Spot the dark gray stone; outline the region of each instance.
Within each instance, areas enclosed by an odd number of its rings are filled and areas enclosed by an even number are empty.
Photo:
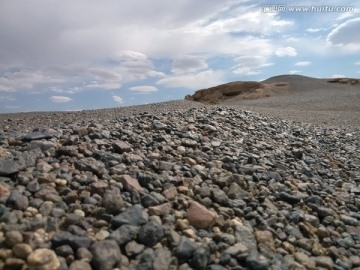
[[[122,225],[122,226],[115,230],[110,234],[109,239],[113,239],[114,240],[121,246],[126,243],[137,238],[138,233],[140,229],[140,227],[126,224],[127,225]]]
[[[185,261],[191,259],[195,251],[198,247],[197,244],[185,236],[181,236],[180,240],[175,251],[175,254],[179,260]]]
[[[93,257],[92,263],[93,269],[100,270],[113,270],[120,261],[121,259],[121,254],[119,246],[116,241],[112,240],[104,240],[96,242],[90,247]]]
[[[143,208],[139,205],[135,205],[128,208],[123,212],[116,216],[111,220],[111,222],[114,227],[118,227],[127,224],[136,226],[140,226],[144,224],[148,221],[148,215]]]
[[[151,247],[161,240],[164,236],[164,231],[161,224],[158,223],[154,221],[150,221],[140,228],[138,238],[139,238],[139,242],[146,245]]]
[[[190,262],[190,265],[195,269],[203,269],[207,266],[209,258],[210,253],[208,249],[204,247],[199,247],[201,248],[196,249],[194,253]]]
[[[17,153],[15,157],[9,158],[0,158],[0,176],[6,176],[11,175],[27,168],[35,166],[37,160],[43,152],[38,148],[35,149],[30,151],[26,151],[22,153]]]
[[[81,247],[88,248],[89,248],[91,244],[91,240],[87,237],[85,236],[81,236],[73,235],[73,234],[69,232],[64,231],[62,232],[56,233],[51,240],[52,244],[54,247],[58,247],[63,245],[67,245],[71,246],[74,250],[76,250]]]
[[[298,204],[301,200],[301,199],[291,194],[285,192],[281,192],[277,195],[278,199],[279,200],[284,201],[290,204]]]
[[[54,137],[54,132],[51,132],[47,130],[43,130],[45,131],[34,131],[26,134],[22,139],[24,141],[40,140],[43,139],[50,139]]]

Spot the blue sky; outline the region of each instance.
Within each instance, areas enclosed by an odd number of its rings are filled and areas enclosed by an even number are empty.
[[[79,110],[135,105],[183,98],[196,90],[232,81],[262,80],[272,76],[284,74],[297,74],[315,77],[360,77],[360,5],[358,0],[342,1],[317,0],[312,2],[305,0],[258,1],[232,0],[109,0],[105,1],[89,0],[28,0],[0,1],[0,112]],[[316,6],[313,12],[289,12],[295,6],[309,7]],[[284,12],[263,12],[282,8]],[[354,9],[344,12],[336,11],[338,7],[342,9]]]

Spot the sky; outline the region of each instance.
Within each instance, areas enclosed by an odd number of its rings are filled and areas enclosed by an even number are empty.
[[[0,0],[0,113],[39,111],[68,111],[120,107],[181,99],[197,90],[233,81],[260,81],[276,75],[297,74],[319,78],[342,77],[360,78],[360,4],[358,0],[340,1],[319,0],[310,2],[306,0],[265,0],[261,1],[233,0],[75,0]]]

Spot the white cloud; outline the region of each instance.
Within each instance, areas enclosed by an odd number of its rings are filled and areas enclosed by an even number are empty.
[[[261,68],[273,65],[273,63],[269,63],[268,60],[269,57],[265,55],[254,55],[250,56],[240,56],[235,58],[234,60],[237,64],[232,68],[232,72],[235,74],[242,75],[256,75],[262,73]]]
[[[309,28],[307,29],[306,30],[306,31],[311,33],[315,33],[327,30],[324,28]]]
[[[297,62],[293,65],[298,66],[302,66],[303,67],[311,65],[311,62],[309,61],[299,61],[301,62]]]
[[[356,62],[355,61],[354,65],[360,65],[360,61]]]
[[[207,70],[195,74],[191,74],[171,76],[161,79],[156,84],[162,85],[166,87],[176,88],[177,87],[184,87],[192,89],[199,89],[214,86],[219,84],[224,83],[223,77],[224,75],[222,71]]]
[[[145,93],[149,93],[158,91],[158,89],[156,87],[152,86],[136,86],[128,88],[133,91]]]
[[[50,98],[51,102],[56,103],[66,103],[72,101],[73,99],[69,97],[63,96],[51,96]]]
[[[358,35],[358,34],[360,27],[360,18],[354,18],[356,19],[352,19],[348,20],[341,24],[331,31],[327,38],[328,42],[333,45],[337,45],[345,47],[351,50],[356,50],[360,49],[360,35]]]
[[[296,56],[297,54],[296,49],[292,47],[280,47],[275,50],[275,55],[279,56],[277,57],[292,56]]]
[[[26,69],[18,71],[9,71],[4,73],[0,78],[0,91],[10,92],[14,92],[19,89],[23,89],[28,90],[33,88],[37,84],[54,84],[63,82],[63,78],[59,76],[53,76],[46,71],[36,70],[29,70]]]
[[[208,68],[205,57],[186,55],[188,56],[179,57],[173,60],[171,71],[176,74],[180,74],[198,71],[201,70]]]
[[[302,71],[296,70],[291,70],[290,69],[289,74],[295,74],[302,73]]]
[[[119,96],[113,95],[112,97],[114,101],[120,104],[124,103],[123,102],[123,99]]]
[[[342,74],[335,74],[331,76],[334,78],[345,78],[346,76]]]
[[[268,35],[281,32],[293,26],[293,21],[281,19],[276,13],[262,13],[259,6],[253,5],[248,6],[240,5],[236,8],[232,8],[232,10],[226,14],[226,18],[219,18],[206,25],[206,28],[211,31],[217,33],[229,32],[234,33],[246,33]]]

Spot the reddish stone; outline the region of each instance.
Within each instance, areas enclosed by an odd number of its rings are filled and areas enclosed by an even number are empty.
[[[172,208],[171,203],[165,203],[163,204],[149,207],[148,210],[149,215],[152,215],[165,216],[169,214]]]
[[[198,229],[205,229],[214,224],[215,220],[217,216],[216,212],[208,210],[206,207],[198,203],[199,202],[192,201],[188,210],[187,214],[187,218],[189,222],[189,224]]]
[[[117,175],[113,176],[114,180],[118,181],[123,184],[124,188],[129,191],[135,190],[141,193],[142,191],[143,193],[143,189],[140,185],[137,179],[134,178],[129,175],[124,175],[116,176]]]

